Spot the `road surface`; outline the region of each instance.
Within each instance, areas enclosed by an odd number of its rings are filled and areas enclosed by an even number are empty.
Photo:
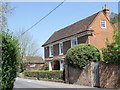
[[[53,82],[47,81],[33,80],[20,78],[16,78],[16,80],[14,84],[14,88],[92,88],[87,86],[73,85],[63,83]]]

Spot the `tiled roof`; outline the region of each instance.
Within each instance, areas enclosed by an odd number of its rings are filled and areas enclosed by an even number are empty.
[[[43,58],[38,56],[25,56],[25,60],[24,63],[44,63]]]
[[[66,38],[79,33],[87,30],[89,26],[93,21],[98,14],[100,12],[96,13],[90,16],[75,23],[60,30],[53,33],[53,35],[41,46],[44,46],[48,44],[52,43],[59,40]]]

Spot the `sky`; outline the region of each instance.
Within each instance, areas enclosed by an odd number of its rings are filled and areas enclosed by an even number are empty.
[[[46,41],[54,32],[63,28],[78,21],[87,17],[101,10],[103,5],[104,7],[105,3],[112,13],[113,12],[118,13],[118,3],[116,2],[64,2],[64,3],[47,17],[44,19],[38,24],[29,31],[27,32],[30,33],[33,37],[33,38],[36,42],[38,49],[39,47],[41,51],[41,55],[44,56],[44,52],[42,47],[41,47]],[[10,2],[11,7],[15,7],[15,9],[8,17],[8,27],[13,33],[23,28],[26,29],[30,28],[30,27],[43,17],[59,4],[61,3],[59,2]]]

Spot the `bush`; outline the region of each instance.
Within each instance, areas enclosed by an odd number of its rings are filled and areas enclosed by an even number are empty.
[[[49,70],[49,65],[47,63],[43,65],[43,68],[42,66],[40,70]]]
[[[29,77],[36,77],[37,79],[38,76],[38,72],[39,74],[39,79],[48,79],[59,80],[63,80],[63,71],[24,71],[23,75],[24,73],[24,76]]]
[[[110,44],[109,45],[108,40],[106,44],[107,48],[103,48],[102,51],[103,56],[102,54],[103,57],[103,62],[108,63],[120,63],[120,32],[116,29],[118,28],[114,28],[114,37],[113,35],[114,42]]]
[[[2,37],[2,43],[1,41],[2,45],[1,43],[2,47],[1,45],[2,51],[2,79],[1,83],[2,89],[9,89],[9,90],[13,88],[14,80],[15,82],[16,75],[18,64],[18,54],[19,56],[18,47],[17,49],[18,42],[15,40],[14,40],[12,36],[7,33],[4,33],[0,34],[1,39]]]
[[[87,44],[80,44],[78,45],[77,45],[73,47],[68,50],[66,56],[67,64],[68,64],[74,67],[82,68],[88,64],[88,63],[92,61],[95,62],[100,61],[101,60],[100,55],[100,54],[99,50],[95,47],[91,45]]]

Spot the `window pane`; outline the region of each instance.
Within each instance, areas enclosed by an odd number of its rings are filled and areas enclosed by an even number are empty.
[[[101,20],[100,22],[101,24],[101,28],[106,28],[106,21],[105,20]]]
[[[50,47],[49,51],[50,49],[49,53],[50,57],[53,56],[53,46],[50,46]]]
[[[73,39],[71,45],[72,43],[72,47],[76,45],[77,45],[77,39]]]
[[[60,54],[63,54],[63,43],[60,43],[59,46]]]

